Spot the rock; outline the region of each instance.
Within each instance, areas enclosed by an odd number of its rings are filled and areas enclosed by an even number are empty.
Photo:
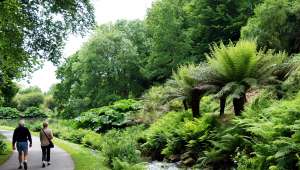
[[[187,165],[192,165],[196,162],[195,161],[194,159],[190,157],[191,158],[188,158],[181,162],[184,163],[182,164],[189,166]]]
[[[179,157],[181,158],[179,159],[184,160],[190,157],[191,156],[191,152],[186,152]]]
[[[173,162],[176,162],[180,160],[180,155],[171,155],[171,157],[170,155],[168,159]]]

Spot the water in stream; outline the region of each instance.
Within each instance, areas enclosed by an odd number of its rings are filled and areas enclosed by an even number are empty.
[[[148,170],[181,170],[181,168],[179,168],[177,163],[170,163],[162,162],[154,161],[148,164]]]

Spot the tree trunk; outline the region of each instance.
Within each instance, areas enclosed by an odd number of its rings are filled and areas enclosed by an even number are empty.
[[[284,97],[284,93],[282,87],[279,85],[278,85],[274,88],[276,88],[276,95],[278,100],[279,98],[279,100],[283,98]]]
[[[193,90],[192,94],[192,98],[191,105],[192,109],[193,117],[199,117],[200,115],[200,92],[197,90]]]
[[[188,104],[186,99],[183,100],[183,105],[185,110],[188,110]]]
[[[234,98],[233,101],[234,111],[236,116],[240,116],[242,111],[244,110],[244,105],[246,101],[246,95],[244,94],[239,98]]]
[[[221,97],[220,100],[220,117],[223,116],[224,116],[225,107],[226,103],[226,97],[224,96],[225,97]]]

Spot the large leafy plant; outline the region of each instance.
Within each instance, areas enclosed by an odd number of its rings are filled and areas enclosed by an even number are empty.
[[[99,132],[108,130],[113,128],[114,127],[118,128],[125,126],[127,126],[132,121],[131,118],[132,115],[141,108],[141,104],[137,101],[130,99],[126,100],[122,100],[118,101],[113,104],[108,106],[104,106],[99,108],[91,109],[85,112],[81,113],[81,115],[75,119],[77,127],[83,128],[87,128],[95,130]]]
[[[20,113],[17,109],[9,107],[0,107],[0,119],[12,119],[19,118],[21,116]]]

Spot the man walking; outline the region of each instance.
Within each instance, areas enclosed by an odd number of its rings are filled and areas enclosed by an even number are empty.
[[[17,147],[17,150],[19,154],[19,168],[17,169],[23,169],[22,164],[23,162],[24,169],[27,170],[27,166],[28,150],[28,141],[30,142],[29,146],[32,147],[32,140],[30,132],[25,126],[25,122],[24,120],[20,120],[19,125],[14,131],[12,145],[13,145],[13,149],[14,151]]]

